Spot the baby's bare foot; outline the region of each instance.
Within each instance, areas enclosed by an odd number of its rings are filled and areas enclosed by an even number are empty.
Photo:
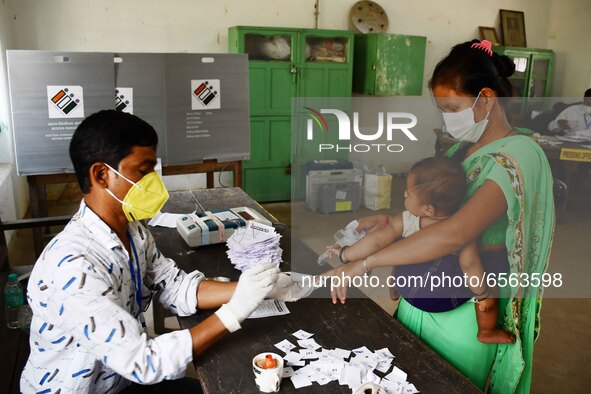
[[[491,330],[479,330],[477,337],[479,341],[484,343],[499,344],[507,344],[514,343],[515,339],[514,335],[507,332],[499,328]]]

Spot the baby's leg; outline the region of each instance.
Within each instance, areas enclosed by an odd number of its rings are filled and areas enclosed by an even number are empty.
[[[478,327],[478,332],[477,337],[480,342],[487,343],[515,343],[515,336],[497,327],[498,315],[498,298],[487,298],[480,301],[475,306],[476,315]]]

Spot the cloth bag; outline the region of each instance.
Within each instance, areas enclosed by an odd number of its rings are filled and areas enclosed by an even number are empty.
[[[391,196],[392,176],[388,174],[365,174],[364,179],[364,206],[371,210],[389,209],[391,202]]]

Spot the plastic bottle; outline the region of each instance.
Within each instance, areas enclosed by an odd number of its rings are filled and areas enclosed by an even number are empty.
[[[24,303],[24,295],[23,290],[19,282],[16,274],[13,273],[8,276],[8,281],[4,290],[5,306],[5,310],[7,327],[13,329],[19,329],[19,312]]]

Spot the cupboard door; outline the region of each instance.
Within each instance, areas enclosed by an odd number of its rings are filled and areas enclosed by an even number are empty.
[[[288,115],[291,110],[291,98],[296,94],[296,79],[294,62],[296,58],[297,32],[289,29],[281,29],[250,27],[231,27],[229,31],[229,48],[230,52],[246,53],[249,58],[249,82],[251,115]]]
[[[543,54],[533,53],[531,57],[531,61],[530,80],[528,97],[547,97],[551,95],[553,64],[553,56],[549,54]]]
[[[250,102],[250,109],[251,115],[289,115],[291,112],[291,99],[295,96],[296,90],[295,78],[291,71],[292,67],[291,64],[280,64],[273,62],[251,62],[249,64],[249,80]]]
[[[423,87],[423,77],[426,47],[426,37],[384,34],[379,34],[376,57],[376,63],[375,89],[376,95],[391,95],[395,96],[408,95],[422,95]]]
[[[251,159],[243,161],[243,186],[245,191],[257,201],[270,201],[289,200],[291,195],[290,186],[290,176],[289,172],[291,151],[291,125],[289,116],[275,117],[251,117]]]

